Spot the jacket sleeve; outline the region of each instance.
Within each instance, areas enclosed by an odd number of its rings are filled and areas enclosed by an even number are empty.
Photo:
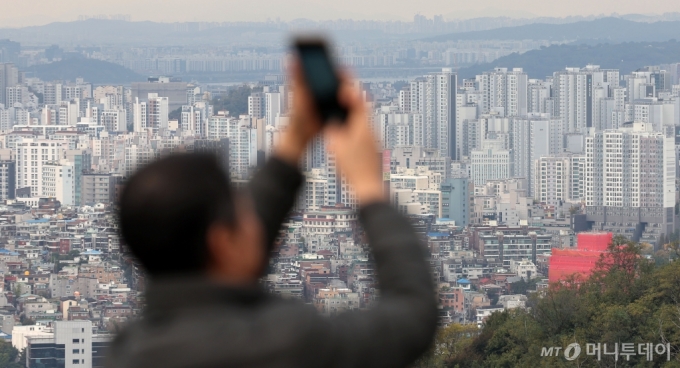
[[[302,183],[302,176],[299,170],[295,167],[273,157],[254,175],[249,184],[248,188],[252,197],[255,210],[263,226],[265,233],[265,244],[267,251],[271,251],[279,231],[282,223],[293,206],[296,199],[297,191]]]
[[[424,250],[416,234],[407,220],[387,204],[375,203],[361,209],[360,218],[365,229],[375,260],[378,281],[380,288],[380,299],[369,311],[354,311],[341,314],[318,324],[319,328],[327,328],[328,332],[317,330],[319,338],[329,343],[319,347],[321,351],[326,351],[327,366],[338,367],[404,367],[411,363],[429,348],[435,334],[437,318],[437,309],[432,278]]]

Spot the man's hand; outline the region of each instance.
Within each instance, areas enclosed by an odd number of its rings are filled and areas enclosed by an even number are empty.
[[[348,109],[348,116],[345,124],[338,124],[330,123],[326,130],[329,138],[329,144],[328,148],[335,156],[338,167],[352,185],[358,201],[362,205],[385,200],[383,192],[383,184],[380,169],[381,161],[378,156],[376,143],[374,135],[370,128],[367,113],[367,109],[359,92],[351,86],[350,78],[345,76],[340,93],[340,103]]]
[[[321,130],[323,125],[316,110],[313,97],[308,89],[299,63],[294,62],[290,70],[292,82],[293,94],[293,103],[291,114],[290,123],[280,143],[277,147],[275,153],[276,157],[292,165],[296,166],[304,153],[308,144]]]

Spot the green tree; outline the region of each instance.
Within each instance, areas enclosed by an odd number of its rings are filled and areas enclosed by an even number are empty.
[[[174,110],[169,113],[168,118],[170,120],[180,120],[181,118],[182,109],[181,107]]]
[[[19,355],[19,351],[13,347],[11,343],[0,339],[0,367],[9,368],[16,368],[25,367],[25,362],[17,362]]]
[[[420,359],[414,366],[419,368],[440,367],[445,367],[447,362],[456,355],[464,351],[464,350],[480,332],[476,324],[469,324],[465,325],[459,324],[451,324],[448,326],[438,330],[435,340],[432,347],[428,353]]]
[[[20,317],[20,321],[21,325],[34,325],[37,323],[32,318],[26,317],[23,313]]]
[[[514,294],[521,294],[526,295],[530,291],[536,290],[536,286],[539,280],[537,279],[531,279],[527,281],[523,278],[516,282],[511,284],[511,292]]]
[[[449,367],[660,367],[680,367],[680,262],[667,262],[661,265],[643,256],[643,247],[620,237],[615,237],[607,253],[602,256],[591,276],[586,279],[572,277],[562,283],[553,285],[548,289],[530,295],[526,310],[513,310],[490,315],[481,331],[464,349],[455,351],[447,362]],[[671,363],[658,357],[652,362],[647,362],[645,356],[634,356],[627,360],[615,361],[612,355],[605,356],[599,361],[585,354],[585,348],[588,343],[616,344],[629,343],[671,344]],[[546,347],[565,347],[574,342],[579,343],[583,351],[577,360],[570,362],[562,357],[541,357],[541,348]]]

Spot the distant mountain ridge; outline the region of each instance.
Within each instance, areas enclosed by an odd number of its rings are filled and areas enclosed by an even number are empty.
[[[440,42],[447,41],[470,40],[523,40],[534,39],[558,41],[589,40],[595,40],[614,43],[651,41],[662,42],[680,37],[680,21],[639,22],[618,18],[608,17],[594,20],[563,24],[557,24],[537,23],[514,27],[506,27],[489,30],[447,34],[423,39],[425,41],[436,41]]]
[[[135,21],[88,19],[80,21],[51,23],[46,25],[17,28],[0,28],[0,37],[35,46],[57,44],[65,46],[138,45],[152,45],[235,44],[254,44],[278,47],[287,43],[291,30],[308,27],[325,29],[324,23],[332,28],[333,22],[316,21],[301,19],[280,23],[256,22],[225,22],[219,27],[212,28],[213,23],[190,22],[166,23],[147,21]],[[430,30],[424,33],[390,33],[376,28],[369,31],[338,28],[328,32],[337,40],[356,41],[396,39],[405,40],[421,39],[431,41],[470,40],[495,39],[502,40],[541,39],[560,41],[595,39],[604,42],[665,41],[676,37],[680,28],[680,13],[667,13],[659,16],[649,16],[637,14],[619,15],[615,17],[580,17],[519,19],[507,17],[487,17],[464,20],[468,26],[493,23],[493,29],[482,31],[463,32],[464,27],[459,31],[435,36],[438,32]]]
[[[458,74],[462,78],[474,78],[474,76],[497,67],[505,67],[510,68],[521,67],[532,78],[544,78],[553,74],[553,72],[562,70],[566,67],[583,67],[588,64],[599,65],[603,68],[610,68],[619,69],[622,75],[646,66],[680,62],[680,42],[672,40],[665,42],[647,42],[588,45],[556,45],[526,52],[522,54],[514,53],[491,62],[460,69]]]
[[[59,80],[64,80],[75,81],[76,78],[82,77],[88,82],[95,84],[125,84],[137,81],[144,81],[146,78],[138,74],[131,70],[117,64],[94,59],[80,58],[72,59],[63,60],[47,64],[35,65],[24,70],[28,72],[32,72],[36,77],[46,81]]]

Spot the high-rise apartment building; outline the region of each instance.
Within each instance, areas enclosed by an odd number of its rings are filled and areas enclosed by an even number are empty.
[[[17,188],[31,187],[31,195],[41,195],[43,192],[44,184],[41,178],[43,171],[43,167],[49,163],[56,162],[62,158],[63,153],[68,147],[68,142],[45,139],[32,138],[24,138],[15,143],[16,170]]]
[[[100,125],[103,125],[107,131],[112,132],[127,132],[127,122],[126,113],[124,109],[111,109],[102,111],[100,117]]]
[[[7,87],[13,87],[20,83],[21,76],[18,68],[14,64],[8,63],[0,63],[0,103],[5,104],[7,108],[12,106],[7,104]]]
[[[248,115],[256,119],[264,118],[266,113],[266,107],[265,96],[263,92],[253,92],[248,98]]]
[[[612,97],[614,89],[619,87],[619,70],[601,69],[596,65],[588,65],[584,68],[568,68],[553,74],[552,86],[554,102],[553,115],[561,118],[566,133],[585,133],[587,129],[593,127],[601,130],[603,123],[594,122],[594,115],[599,120],[600,99]]]
[[[45,163],[42,168],[42,172],[40,176],[42,185],[42,192],[38,193],[40,197],[54,198],[65,206],[70,206],[75,205],[75,181],[74,164],[65,160],[59,162],[55,161]]]
[[[567,155],[560,156],[547,156],[541,157],[534,161],[534,171],[533,184],[534,198],[541,203],[554,206],[558,206],[569,200],[571,174],[570,170],[571,166],[571,158]]]
[[[146,130],[149,126],[147,121],[148,107],[147,102],[139,101],[139,98],[136,98],[133,104],[133,131],[138,133]]]
[[[25,104],[30,101],[28,87],[20,85],[15,86],[6,88],[6,98],[5,107],[12,107],[16,104]]]
[[[147,127],[152,128],[156,131],[160,130],[164,130],[168,128],[169,102],[168,97],[164,97],[160,96],[156,93],[148,93],[147,112]]]
[[[482,97],[481,101],[479,101],[482,113],[496,112],[501,116],[522,116],[527,114],[528,110],[528,77],[522,68],[515,68],[510,71],[506,68],[495,68],[494,71],[485,72],[481,75],[476,75],[476,81]]]
[[[459,156],[456,120],[457,94],[457,75],[449,68],[443,68],[440,73],[433,73],[421,78],[418,78],[410,83],[410,112],[415,113],[420,113],[423,117],[422,145],[426,148],[433,148],[438,150],[442,156],[446,156],[455,159]],[[414,141],[420,141],[420,137],[414,135]]]
[[[552,115],[553,111],[548,106],[547,102],[551,96],[551,83],[543,80],[535,79],[531,79],[528,81],[527,94],[527,113],[548,113]]]
[[[489,147],[471,151],[471,157],[470,161],[471,169],[470,173],[472,182],[476,185],[482,185],[490,180],[507,179],[511,177],[512,169],[512,156],[509,150],[497,147]]]
[[[115,198],[115,186],[118,182],[120,177],[115,176],[111,174],[97,173],[87,173],[82,175],[81,184],[81,201],[83,205],[92,205],[100,203],[107,204],[114,202]]]
[[[63,99],[62,96],[62,83],[46,83],[44,86],[44,103],[46,104],[59,105]]]
[[[16,162],[12,160],[0,160],[0,200],[15,199],[16,183]]]
[[[614,231],[623,234],[636,241],[642,240],[655,244],[662,234],[668,235],[674,231],[675,182],[676,170],[674,143],[672,136],[659,132],[655,132],[649,123],[636,122],[623,128],[596,132],[586,138],[585,200],[588,219],[595,229]]]
[[[548,114],[531,114],[526,117],[512,118],[512,147],[513,165],[514,169],[513,174],[514,177],[527,179],[528,185],[528,195],[534,195],[535,171],[535,161],[541,157],[558,154],[563,151],[563,140],[561,119],[550,118]]]

